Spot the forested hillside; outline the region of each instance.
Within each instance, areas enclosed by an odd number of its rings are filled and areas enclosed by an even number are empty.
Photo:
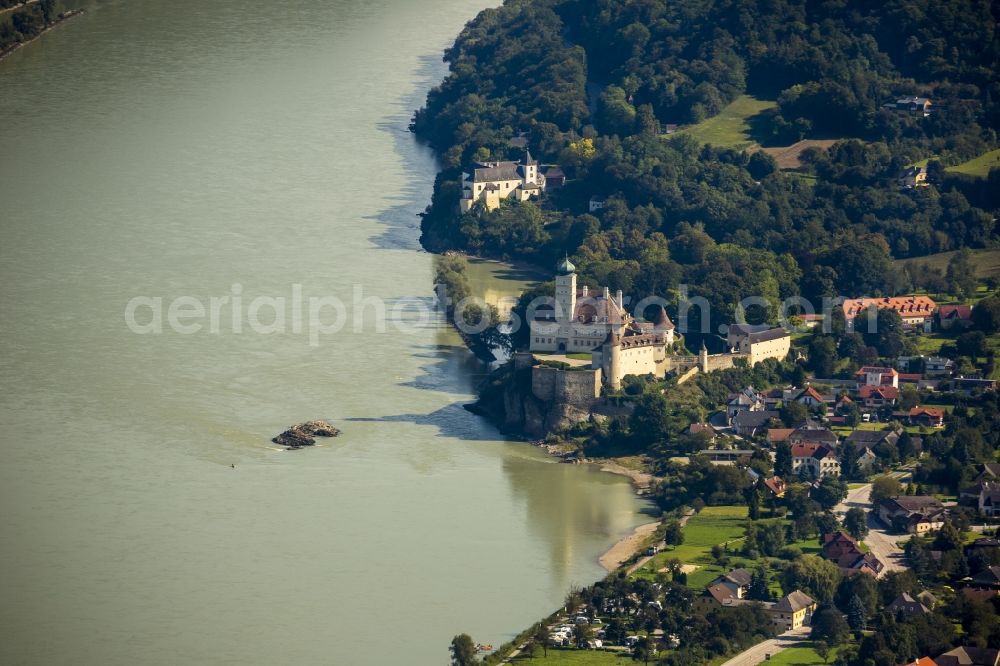
[[[445,55],[451,72],[414,118],[412,129],[435,148],[445,165],[423,224],[423,243],[432,250],[459,249],[482,255],[526,259],[546,265],[567,251],[588,279],[630,292],[666,294],[685,282],[730,313],[733,296],[900,294],[943,277],[919,271],[892,271],[890,260],[997,244],[1000,170],[980,179],[943,170],[996,147],[1000,115],[1000,35],[996,32],[1000,6],[979,0],[895,0],[884,3],[788,0],[512,0],[472,21]],[[461,170],[476,159],[518,157],[508,142],[523,131],[535,158],[564,168],[570,180],[537,206],[529,203],[457,215]],[[800,173],[782,172],[766,153],[704,146],[685,136],[664,134],[666,124],[696,124],[745,92],[776,103],[751,121],[759,144],[784,145],[805,138],[837,138],[831,150],[806,149]],[[927,158],[930,187],[901,188],[897,178],[906,166]],[[934,100],[929,116],[886,108],[899,97],[920,95]],[[607,207],[591,215],[586,204],[591,196],[607,197]]]

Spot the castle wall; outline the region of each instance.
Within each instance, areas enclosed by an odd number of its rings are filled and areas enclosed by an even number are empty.
[[[790,336],[784,336],[773,340],[751,343],[749,353],[749,362],[751,366],[770,358],[782,360],[787,356],[790,350],[791,339]]]
[[[628,375],[638,375],[657,374],[658,368],[662,363],[665,354],[662,346],[647,346],[630,349],[624,348],[620,351],[618,367],[619,379]]]
[[[539,400],[567,404],[588,410],[600,396],[602,374],[600,369],[572,370],[564,370],[543,366],[533,366],[532,371],[532,392]]]

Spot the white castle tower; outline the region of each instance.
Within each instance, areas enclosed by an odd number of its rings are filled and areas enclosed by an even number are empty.
[[[577,280],[574,266],[567,257],[557,265],[557,272],[555,280],[555,313],[556,321],[559,325],[559,338],[565,338],[573,337],[572,326],[576,311],[577,291]]]

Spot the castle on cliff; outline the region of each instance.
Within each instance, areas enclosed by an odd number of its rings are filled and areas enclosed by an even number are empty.
[[[768,358],[784,359],[790,349],[790,336],[783,328],[732,326],[728,340],[731,352],[709,355],[703,344],[699,356],[673,354],[676,328],[661,305],[651,321],[636,321],[625,308],[621,290],[612,296],[608,288],[577,287],[576,267],[566,258],[558,264],[555,282],[555,296],[552,306],[539,306],[530,322],[529,352],[549,355],[590,354],[590,364],[562,355],[575,374],[585,371],[590,372],[586,393],[598,398],[602,385],[617,391],[624,377],[630,375],[651,375],[661,379],[670,371],[710,371],[733,366],[736,359],[741,358],[754,365]],[[582,376],[573,379],[585,380]]]

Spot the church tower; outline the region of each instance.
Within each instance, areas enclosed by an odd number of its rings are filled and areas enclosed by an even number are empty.
[[[531,157],[530,150],[526,149],[525,152],[525,157],[522,165],[524,181],[529,184],[535,184],[538,179],[538,162]]]

